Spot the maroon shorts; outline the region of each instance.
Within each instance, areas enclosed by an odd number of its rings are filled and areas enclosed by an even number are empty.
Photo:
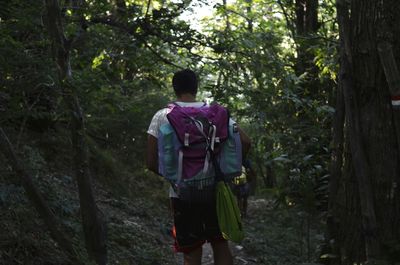
[[[226,239],[223,238],[219,228],[216,211],[216,205],[215,201],[206,203],[190,203],[182,201],[177,198],[171,198],[174,220],[173,235],[175,240],[174,247],[175,251],[178,252],[188,253],[202,246],[206,242],[224,241]]]

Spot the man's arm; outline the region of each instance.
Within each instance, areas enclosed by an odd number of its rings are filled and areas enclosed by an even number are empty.
[[[251,147],[251,140],[249,136],[239,127],[238,128],[238,129],[240,136],[242,147],[242,153],[243,161],[246,157],[246,156],[249,151]]]
[[[246,177],[248,182],[252,182],[256,180],[256,175],[254,170],[250,167],[249,167],[247,168],[246,169],[246,174],[247,172]]]
[[[158,139],[152,135],[149,134],[148,136],[147,147],[147,155],[146,160],[147,168],[151,171],[157,174],[159,174],[158,169]]]

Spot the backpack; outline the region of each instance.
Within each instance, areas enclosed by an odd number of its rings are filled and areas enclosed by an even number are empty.
[[[159,173],[169,181],[181,200],[190,201],[208,201],[215,198],[215,168],[212,161],[217,161],[223,174],[224,180],[228,181],[241,174],[241,166],[242,164],[240,136],[235,123],[231,125],[228,110],[218,104],[207,105],[205,104],[201,107],[182,107],[176,104],[169,104],[167,118],[169,123],[160,126],[158,141],[158,157]]]

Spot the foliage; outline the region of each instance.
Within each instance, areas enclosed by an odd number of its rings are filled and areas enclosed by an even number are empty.
[[[320,29],[315,36],[309,36],[310,40],[317,39],[318,41],[309,42],[312,46],[305,47],[313,53],[311,59],[319,73],[313,77],[313,72],[296,73],[297,60],[295,46],[304,45],[305,40],[300,40],[295,32],[295,7],[288,1],[266,3],[262,1],[237,1],[233,4],[218,5],[216,18],[204,22],[208,33],[214,42],[213,51],[213,59],[204,68],[208,76],[205,88],[210,91],[215,100],[225,103],[249,134],[255,139],[251,156],[257,163],[257,169],[262,177],[264,171],[271,170],[275,176],[277,184],[290,199],[302,204],[312,211],[316,208],[323,209],[326,198],[328,168],[330,153],[330,130],[332,116],[334,112],[333,99],[337,68],[334,14],[333,3],[325,3],[319,10],[322,20]],[[280,15],[282,11],[289,16]],[[313,78],[315,85],[309,82]],[[318,86],[316,91],[312,86]]]
[[[162,217],[166,215],[163,204],[149,200],[130,200],[126,198],[117,198],[99,187],[98,199],[100,208],[107,219],[109,229],[108,233],[109,253],[109,264],[169,264],[172,254],[168,246],[170,239],[161,237],[159,233],[159,228],[165,225]],[[3,179],[0,188],[0,204],[3,209],[0,213],[1,221],[1,237],[2,247],[0,251],[0,260],[2,264],[70,264],[67,258],[51,239],[46,228],[30,205],[22,188],[10,183],[11,179]],[[40,183],[40,188],[46,200],[51,206],[56,215],[61,219],[65,230],[73,239],[74,247],[79,254],[82,260],[88,263],[84,251],[82,230],[80,222],[79,204],[72,177],[67,175],[53,176],[47,175],[46,177],[36,179],[35,183]],[[154,219],[155,213],[160,217]]]
[[[320,245],[323,239],[323,226],[318,220],[313,218],[308,220],[309,216],[303,211],[296,207],[276,206],[271,199],[257,198],[252,202],[249,214],[249,219],[245,219],[246,236],[243,245],[249,254],[257,257],[257,264],[318,264],[319,256],[320,255],[318,246]]]

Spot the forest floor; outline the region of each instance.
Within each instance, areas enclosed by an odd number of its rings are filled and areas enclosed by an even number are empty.
[[[172,252],[172,244],[173,240],[170,235],[171,221],[167,196],[144,197],[138,194],[129,198],[115,195],[97,183],[95,188],[98,205],[105,218],[108,225],[108,247],[109,265],[174,265],[181,264],[182,257]],[[281,265],[298,264],[310,264],[317,259],[318,247],[322,240],[321,226],[316,218],[310,225],[310,230],[305,229],[305,213],[295,208],[280,207],[275,205],[274,200],[260,196],[250,199],[248,217],[244,220],[246,237],[241,244],[230,244],[236,265],[253,264]],[[0,264],[12,265],[17,264],[55,264],[59,265],[70,264],[62,252],[50,238],[46,228],[26,198],[23,190],[18,184],[3,180],[0,183]],[[66,232],[72,239],[77,252],[85,260],[85,251],[82,234],[76,184],[72,177],[65,175],[47,175],[42,177],[36,176],[35,183],[39,183],[45,198],[61,221]],[[206,245],[203,252],[203,264],[213,264],[211,248]]]

